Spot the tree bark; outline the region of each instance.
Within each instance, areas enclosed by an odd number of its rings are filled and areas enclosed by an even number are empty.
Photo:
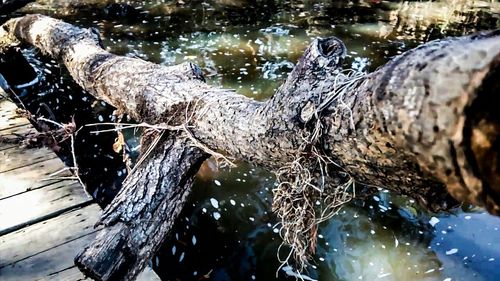
[[[311,44],[285,82],[268,101],[261,102],[236,94],[232,90],[215,88],[205,83],[200,68],[190,63],[166,67],[137,59],[117,56],[102,50],[98,34],[94,30],[79,28],[61,21],[38,15],[29,15],[4,23],[0,47],[5,47],[14,41],[30,44],[63,63],[77,83],[93,95],[106,101],[139,121],[170,128],[161,150],[154,151],[128,180],[119,195],[106,210],[101,222],[106,226],[95,242],[77,258],[77,264],[94,278],[105,281],[120,275],[132,280],[170,229],[199,164],[207,156],[206,152],[223,151],[228,157],[253,163],[277,171],[298,161],[310,171],[316,186],[323,180],[324,165],[318,164],[318,159],[329,159],[329,181],[335,183],[344,181],[343,174],[363,185],[382,187],[415,198],[424,206],[433,211],[450,208],[457,200],[484,206],[493,214],[500,214],[499,138],[500,114],[496,108],[500,101],[498,75],[500,67],[500,31],[494,31],[430,42],[397,57],[371,74],[353,76],[344,74],[340,68],[346,47],[336,38],[318,39]],[[143,223],[154,217],[160,219],[152,223]],[[147,173],[151,168],[155,172],[152,179]],[[289,172],[288,177],[299,177]]]
[[[187,138],[180,138],[174,135],[165,136],[146,162],[139,166],[137,171],[131,175],[124,183],[121,191],[106,209],[99,223],[106,226],[97,236],[95,242],[88,247],[75,258],[78,266],[86,275],[98,280],[134,280],[146,265],[147,261],[152,257],[172,227],[175,220],[181,210],[193,183],[194,177],[201,164],[207,157],[199,148],[189,146]]]

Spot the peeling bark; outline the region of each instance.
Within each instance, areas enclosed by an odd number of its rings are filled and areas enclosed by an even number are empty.
[[[430,42],[398,56],[376,71],[349,84],[349,77],[341,73],[341,64],[345,51],[344,43],[334,38],[314,40],[285,82],[269,101],[259,102],[236,94],[231,90],[215,88],[205,83],[200,68],[190,63],[167,67],[136,59],[117,56],[102,50],[97,32],[38,15],[29,15],[4,23],[0,47],[5,47],[15,40],[38,47],[43,53],[63,62],[75,81],[93,95],[106,101],[137,120],[153,124],[162,124],[185,129],[170,131],[163,145],[164,151],[156,150],[126,182],[124,188],[105,212],[101,222],[106,226],[97,239],[77,260],[80,267],[100,281],[123,275],[132,280],[168,232],[199,165],[207,155],[193,146],[193,139],[214,151],[221,151],[234,158],[263,166],[274,171],[300,157],[316,161],[311,151],[318,151],[336,163],[336,172],[330,173],[331,181],[336,182],[342,173],[346,173],[360,184],[383,187],[412,197],[433,211],[450,208],[457,200],[485,206],[492,214],[500,214],[499,140],[498,79],[500,56],[500,32],[496,31]],[[152,218],[159,218],[155,223],[142,223]],[[346,91],[339,91],[339,84],[349,87]]]

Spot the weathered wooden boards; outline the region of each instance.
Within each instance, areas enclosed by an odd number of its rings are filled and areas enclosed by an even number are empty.
[[[85,280],[84,276],[74,265],[74,258],[95,236],[97,229],[93,226],[103,212],[86,194],[76,179],[60,179],[72,175],[67,171],[53,175],[51,174],[64,169],[64,164],[53,152],[46,148],[23,148],[11,142],[0,142],[0,280]],[[27,120],[16,116],[16,106],[11,102],[0,98],[0,136],[7,138],[24,135],[35,130]],[[148,268],[140,275],[140,280],[158,280],[157,275]]]
[[[72,267],[75,254],[87,244],[90,240],[94,238],[95,229],[93,228],[94,218],[98,217],[101,211],[99,207],[94,204],[30,226],[0,237],[0,278],[3,280],[14,280],[61,279],[52,277]],[[73,280],[83,279],[83,275],[75,273]]]

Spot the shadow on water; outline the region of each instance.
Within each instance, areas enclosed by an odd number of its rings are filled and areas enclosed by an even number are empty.
[[[190,60],[202,66],[211,84],[237,89],[239,93],[259,99],[267,99],[284,79],[310,41],[319,36],[336,36],[344,40],[349,50],[345,67],[372,71],[392,57],[429,40],[500,27],[500,4],[494,1],[382,1],[378,0],[340,1],[247,1],[243,0],[177,1],[96,1],[91,5],[81,6],[82,1],[68,1],[43,1],[25,8],[23,12],[38,12],[61,18],[80,25],[98,27],[109,51],[119,54],[136,57],[167,65]],[[466,208],[454,210],[452,214],[430,214],[421,209],[410,199],[391,195],[382,190],[367,200],[352,202],[331,220],[322,224],[319,230],[318,250],[304,280],[500,280],[500,220],[477,209]],[[151,263],[163,280],[264,280],[293,280],[295,274],[290,267],[280,269],[276,253],[281,242],[278,225],[270,210],[274,177],[265,171],[243,164],[232,170],[215,170],[213,163],[209,162],[202,167],[190,198],[176,224],[172,235],[162,247]],[[113,108],[83,92],[55,62],[29,49],[25,54],[38,71],[39,82],[24,93],[20,90],[21,97],[32,113],[63,123],[73,120],[79,125],[114,121]],[[111,150],[116,133],[91,134],[102,126],[90,126],[80,130],[77,139],[77,159],[83,179],[92,195],[105,207],[119,189],[126,172],[121,155]],[[137,137],[141,132],[127,131],[126,138],[133,155],[137,149]],[[72,161],[67,144],[58,153],[70,166]]]

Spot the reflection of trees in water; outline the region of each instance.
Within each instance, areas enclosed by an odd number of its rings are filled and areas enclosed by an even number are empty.
[[[366,200],[363,207],[352,205],[344,210],[334,219],[322,225],[320,232],[325,238],[319,240],[318,257],[324,257],[324,262],[318,259],[319,272],[336,276],[342,280],[357,280],[361,275],[366,280],[377,280],[383,276],[383,280],[406,280],[411,276],[413,280],[427,280],[438,277],[441,264],[434,252],[429,247],[431,242],[434,237],[433,230],[427,223],[427,216],[411,204],[401,208],[389,202],[389,198],[383,199]]]
[[[489,3],[482,1],[447,0],[438,2],[404,2],[395,10],[389,12],[389,22],[392,27],[391,33],[397,38],[424,40],[430,36],[434,38],[438,36],[432,34],[438,33],[440,37],[444,36],[459,35],[470,33],[480,30],[489,29],[500,24],[500,3],[493,1]]]
[[[272,0],[206,0],[162,1],[158,0],[142,1],[82,0],[61,1],[46,0],[26,8],[24,12],[40,12],[72,21],[76,19],[83,24],[97,25],[103,37],[121,41],[125,46],[131,41],[154,42],[176,37],[182,34],[198,32],[208,33],[212,31],[227,33],[236,27],[250,29],[272,27],[272,23],[289,24],[300,30],[305,30],[308,36],[329,36],[333,34],[345,38],[352,38],[362,33],[365,45],[376,40],[415,41],[415,44],[444,36],[464,34],[500,25],[500,3],[494,2],[457,0],[429,1],[375,1],[371,0],[345,1],[324,1],[296,0],[292,1]],[[294,40],[287,33],[280,37]]]
[[[357,1],[302,1],[291,1],[289,5],[284,4],[280,7],[289,13],[288,17],[292,22],[309,29],[311,33],[317,32],[321,33],[321,29],[327,28],[333,25],[342,25],[376,23],[381,24],[378,36],[383,37],[389,36],[395,39],[425,39],[430,29],[437,29],[434,31],[447,35],[455,35],[469,33],[482,29],[489,29],[493,26],[500,26],[500,4],[496,1],[487,2],[483,1],[455,0],[429,1],[385,1],[359,0]]]

